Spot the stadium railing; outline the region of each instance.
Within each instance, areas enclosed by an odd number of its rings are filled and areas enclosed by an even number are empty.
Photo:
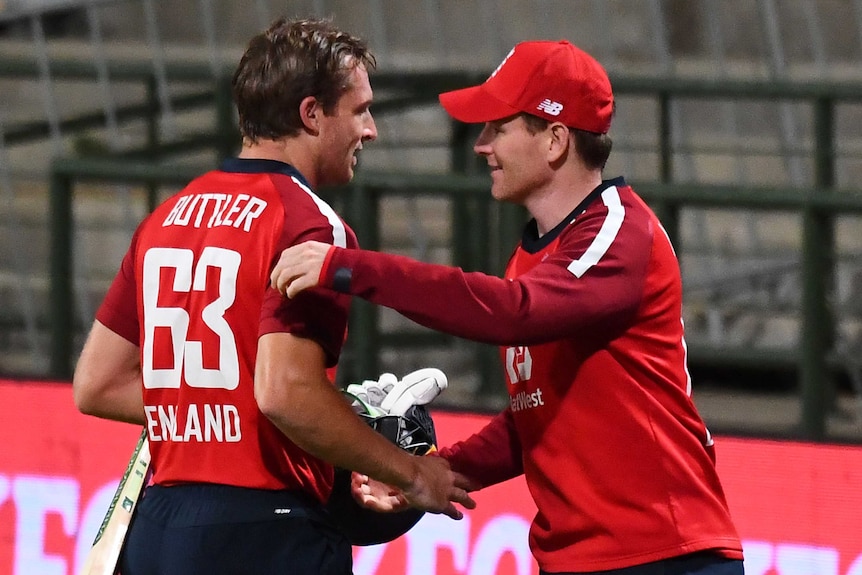
[[[862,84],[851,82],[810,82],[634,77],[613,79],[616,94],[632,94],[653,98],[657,104],[659,129],[657,151],[659,177],[654,181],[635,181],[635,185],[656,208],[671,237],[679,244],[679,213],[686,207],[712,207],[788,211],[800,214],[803,220],[800,261],[802,284],[798,349],[766,350],[699,345],[691,347],[692,362],[789,367],[798,373],[804,436],[814,439],[823,437],[826,413],[833,393],[835,312],[830,303],[834,265],[833,227],[836,216],[862,213],[862,194],[858,189],[843,190],[835,188],[835,109],[840,102],[862,102]],[[60,158],[52,163],[50,190],[51,245],[50,256],[51,344],[50,375],[64,379],[71,374],[74,330],[71,242],[74,189],[77,183],[94,180],[147,185],[154,206],[159,184],[181,185],[198,172],[186,166],[165,164],[164,159],[198,149],[216,149],[220,156],[231,154],[237,143],[227,81],[213,76],[209,66],[169,62],[166,72],[170,77],[201,84],[199,91],[173,97],[174,108],[216,107],[216,126],[181,140],[159,141],[157,101],[151,67],[127,62],[109,62],[109,73],[115,81],[139,82],[149,87],[145,101],[118,109],[119,120],[144,120],[151,126],[145,146],[95,158]],[[813,145],[810,151],[815,173],[813,186],[745,186],[674,182],[674,161],[684,149],[672,139],[672,103],[680,98],[714,100],[738,98],[799,101],[813,106]],[[364,246],[375,248],[379,237],[374,217],[383,196],[418,192],[444,194],[454,197],[453,263],[478,269],[499,270],[501,262],[488,255],[486,231],[518,229],[505,223],[523,216],[516,210],[496,210],[471,228],[456,224],[473,202],[487,202],[487,180],[469,175],[365,174],[356,179],[348,208],[362,216],[353,219]],[[375,104],[375,115],[429,103],[438,92],[482,81],[485,74],[446,71],[414,74],[376,74],[375,88],[393,95]],[[353,329],[365,350],[354,355],[363,373],[374,373],[382,339],[373,308],[358,312]],[[8,126],[4,136],[7,145],[44,138],[51,130],[46,120]],[[467,171],[471,131],[455,124],[451,142],[453,169]],[[56,78],[93,78],[98,70],[89,62],[51,61],[50,72]],[[0,77],[34,77],[38,70],[30,62],[0,59]],[[63,120],[65,130],[84,130],[104,122],[100,112]],[[387,336],[387,343],[415,344],[415,337]]]

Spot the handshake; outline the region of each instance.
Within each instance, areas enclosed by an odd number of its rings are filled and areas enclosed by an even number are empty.
[[[372,428],[405,451],[415,455],[424,455],[436,451],[436,436],[433,421],[425,406],[447,387],[447,378],[441,370],[433,368],[423,368],[408,374],[399,380],[394,374],[384,373],[376,380],[366,380],[361,383],[350,384],[342,391],[354,409]],[[348,470],[336,469],[332,493],[326,505],[329,515],[337,526],[354,545],[374,545],[390,541],[404,534],[420,520],[425,513],[416,509],[409,509],[395,513],[379,513],[360,506],[351,493],[351,474]]]

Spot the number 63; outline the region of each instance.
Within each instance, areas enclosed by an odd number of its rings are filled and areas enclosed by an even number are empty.
[[[235,336],[224,315],[235,300],[237,278],[241,257],[236,251],[211,246],[204,249],[195,265],[193,250],[178,248],[151,248],[145,253],[143,267],[143,313],[144,325],[142,379],[146,388],[179,388],[183,374],[189,387],[234,390],[239,384],[239,364]],[[203,343],[189,339],[190,316],[188,311],[180,307],[159,307],[159,293],[163,268],[173,268],[175,272],[172,290],[181,293],[202,292],[212,293],[206,284],[210,267],[219,269],[217,298],[202,309],[200,319],[218,338],[219,361],[217,369],[203,368]],[[154,333],[158,327],[170,328],[172,344],[173,366],[168,368],[154,368]]]

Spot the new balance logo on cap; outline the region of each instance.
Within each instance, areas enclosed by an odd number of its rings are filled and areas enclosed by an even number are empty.
[[[544,99],[537,107],[537,109],[543,111],[548,114],[552,116],[558,116],[563,109],[563,105],[558,102],[552,101],[549,99]]]

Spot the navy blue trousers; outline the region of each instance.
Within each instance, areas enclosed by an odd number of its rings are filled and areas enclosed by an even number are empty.
[[[297,492],[254,490],[221,485],[196,484],[170,487],[153,486],[147,489],[136,511],[121,559],[120,575],[350,575],[352,571],[352,549],[346,538],[327,521],[319,506],[311,497]]]

